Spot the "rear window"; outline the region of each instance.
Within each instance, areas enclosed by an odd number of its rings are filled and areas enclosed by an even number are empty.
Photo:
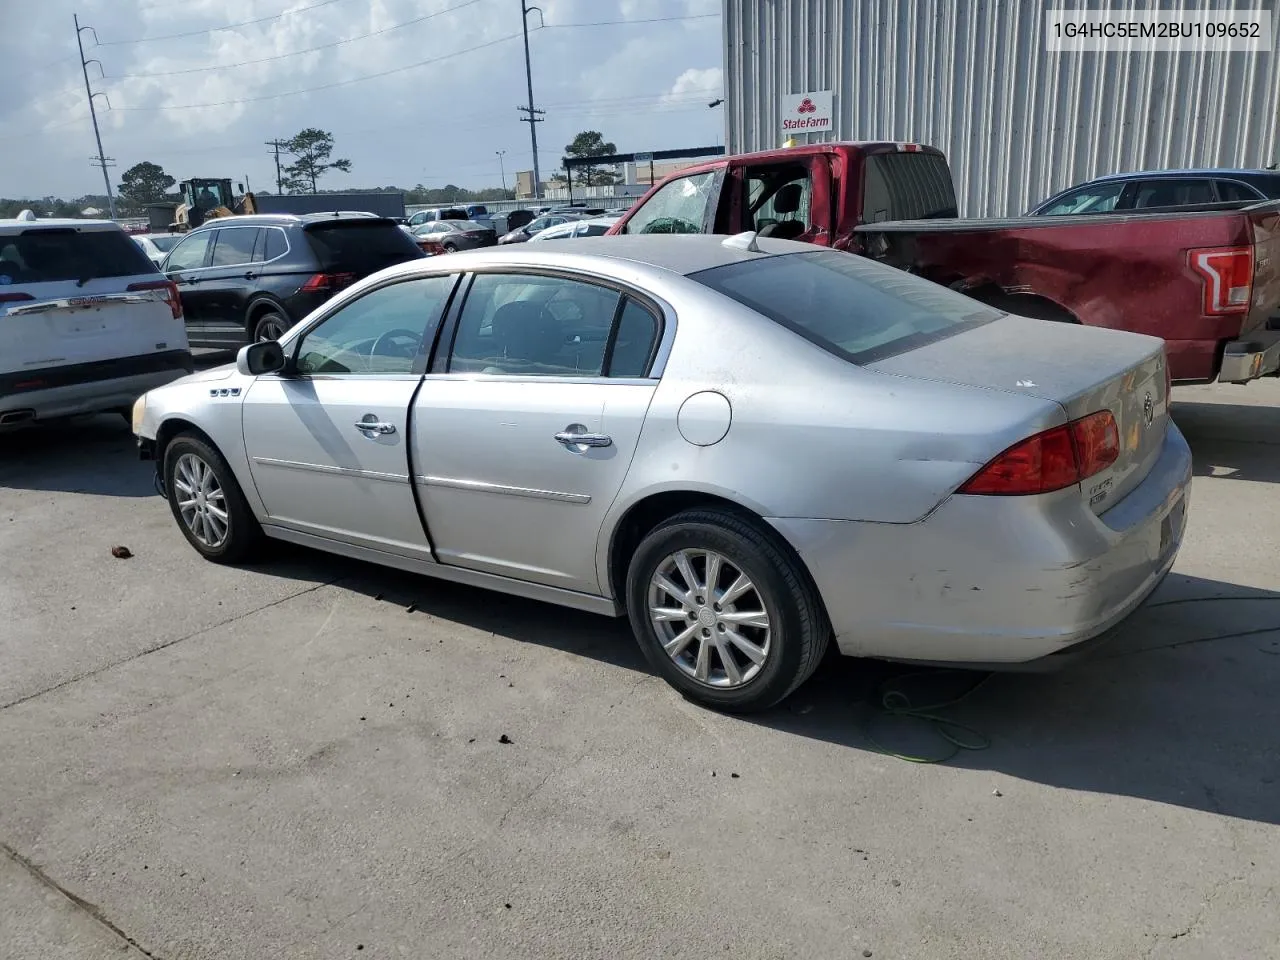
[[[182,237],[182,235],[166,235],[162,236],[152,236],[148,238],[160,251],[167,252],[175,246]]]
[[[868,223],[896,220],[926,219],[958,216],[958,209],[949,168],[944,157],[923,151],[870,154],[865,159],[865,170],[862,221]]]
[[[317,224],[307,228],[305,234],[322,269],[366,275],[388,266],[411,259],[421,258],[422,254],[413,239],[396,224],[388,222],[362,222],[357,219]]]
[[[1002,313],[937,284],[849,253],[827,250],[748,260],[689,274],[690,278],[768,317],[833,354],[856,364],[868,363],[921,346],[999,318]]]
[[[114,230],[79,231],[73,228],[29,228],[16,235],[0,236],[0,284],[26,284],[154,274],[157,269],[138,244],[122,231]]]

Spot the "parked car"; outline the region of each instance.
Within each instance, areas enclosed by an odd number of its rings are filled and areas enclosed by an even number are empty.
[[[1065,190],[1040,203],[1029,212],[1028,216],[1058,216],[1173,208],[1206,204],[1251,204],[1267,200],[1280,200],[1280,171],[1270,170],[1214,168],[1208,169],[1160,170],[1107,175]]]
[[[619,217],[609,217],[605,216],[575,220],[543,230],[531,237],[529,241],[540,241],[604,235],[617,221]]]
[[[749,711],[778,703],[813,673],[831,636],[843,654],[986,666],[1069,659],[1135,610],[1167,574],[1183,537],[1191,453],[1171,418],[1164,348],[1157,338],[1014,317],[905,273],[847,253],[751,237],[599,237],[564,246],[502,247],[400,265],[356,283],[277,342],[248,345],[231,365],[147,393],[134,410],[142,455],[156,460],[175,521],[195,551],[217,563],[256,558],[264,536],[612,616],[626,616],[655,670],[690,699],[722,710]]]
[[[473,219],[481,217],[487,217],[489,213],[485,204],[467,204],[463,209],[468,219]]]
[[[906,269],[1004,310],[1038,318],[1134,331],[1164,337],[1176,382],[1246,382],[1280,369],[1280,203],[1236,209],[1019,218],[959,219],[950,171],[942,152],[919,143],[822,143],[718,159],[683,170],[659,182],[611,230],[611,234],[757,231],[761,237],[794,239],[864,254]]]
[[[414,229],[414,234],[423,250],[429,254],[451,253],[460,250],[492,246],[497,243],[497,238],[494,230],[477,222],[467,221],[444,220],[424,224]]]
[[[499,238],[499,244],[507,244],[527,242],[534,235],[548,228],[575,221],[583,218],[575,214],[544,214],[509,232]]]
[[[408,217],[406,222],[408,226],[415,227],[427,222],[432,222],[440,220],[465,220],[469,219],[466,209],[455,207],[450,208],[437,208],[417,212]]]
[[[224,349],[254,341],[275,339],[341,289],[386,266],[424,256],[413,239],[392,220],[365,214],[280,215],[235,216],[214,220],[186,235],[168,254],[162,267],[181,295],[191,345]]]
[[[126,417],[135,399],[148,389],[168,382],[193,370],[177,290],[115,222],[72,219],[37,220],[0,220],[0,429],[34,421],[78,414],[120,410]]]
[[[173,233],[154,233],[150,234],[130,234],[131,238],[138,244],[156,266],[161,264],[166,254],[183,238],[183,234]]]

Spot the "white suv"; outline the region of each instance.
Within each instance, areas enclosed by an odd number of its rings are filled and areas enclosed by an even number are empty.
[[[118,411],[128,418],[133,401],[145,391],[190,373],[192,363],[178,291],[119,226],[112,221],[0,219],[0,430],[26,422],[85,413]]]

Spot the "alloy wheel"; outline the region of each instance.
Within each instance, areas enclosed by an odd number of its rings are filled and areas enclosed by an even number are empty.
[[[230,527],[225,494],[212,468],[202,458],[192,453],[184,453],[175,464],[173,481],[175,501],[182,519],[193,537],[206,547],[212,549],[220,547],[227,539]]]
[[[717,688],[735,688],[750,682],[761,670],[770,653],[771,627],[763,596],[747,574],[726,557],[714,551],[686,549],[674,552],[660,563],[650,579],[647,600],[648,615],[665,652],[681,671],[698,682]]]

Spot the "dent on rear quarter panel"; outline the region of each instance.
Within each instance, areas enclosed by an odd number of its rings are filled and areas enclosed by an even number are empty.
[[[697,289],[680,291],[680,332],[646,418],[633,464],[606,523],[612,525],[626,508],[653,491],[680,489],[721,489],[762,516],[860,520],[908,524],[925,516],[980,466],[1013,442],[1063,420],[1061,407],[1040,399],[977,388],[878,375],[833,356],[769,320],[691,283]],[[675,423],[680,406],[690,395],[709,389],[724,394],[732,406],[732,424],[723,441],[699,448],[682,439]]]

